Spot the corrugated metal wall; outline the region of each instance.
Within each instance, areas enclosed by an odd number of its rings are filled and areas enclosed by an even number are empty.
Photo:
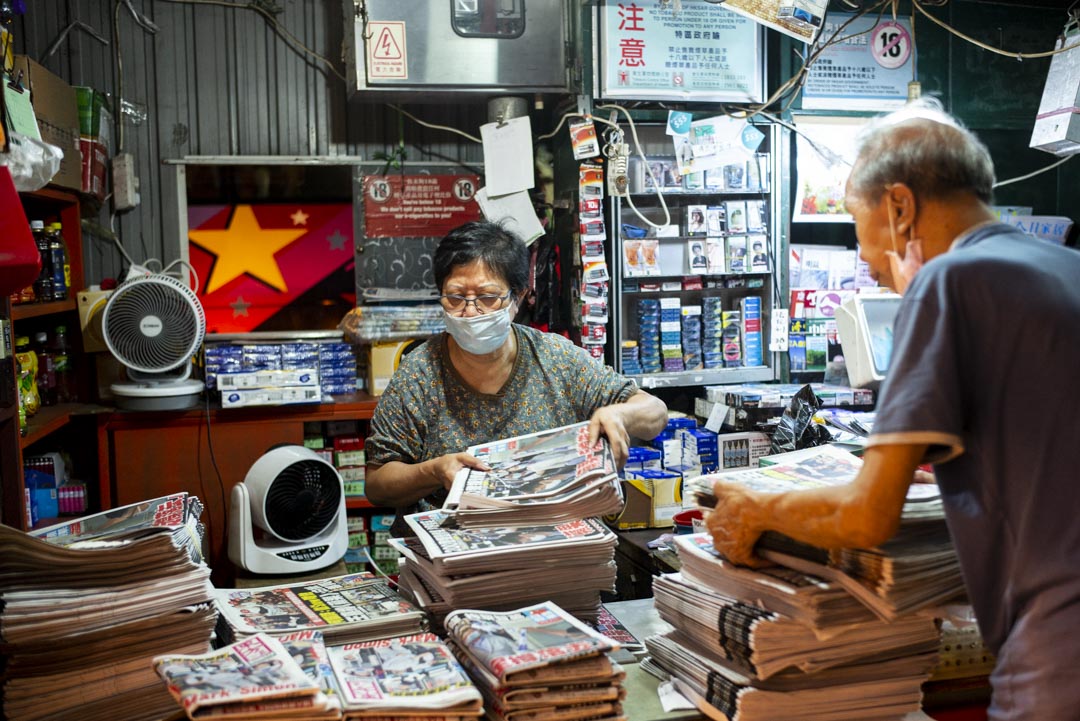
[[[26,15],[16,21],[16,51],[38,60],[67,25],[80,20],[112,43],[106,48],[86,33],[74,28],[43,65],[75,85],[90,85],[116,98],[119,76],[116,50],[122,59],[122,98],[146,111],[146,121],[135,124],[129,115],[123,127],[123,149],[133,155],[141,185],[141,206],[116,217],[115,225],[127,250],[137,262],[153,256],[167,262],[179,256],[174,175],[162,161],[194,155],[243,155],[358,156],[368,159],[399,144],[398,114],[382,104],[349,104],[343,82],[318,60],[298,50],[262,16],[255,11],[209,4],[160,0],[130,0],[134,6],[161,29],[155,36],[142,30],[120,0],[30,0]],[[279,24],[310,49],[333,60],[342,73],[343,0],[277,0]],[[406,119],[403,131],[409,160],[449,160],[475,162],[481,158],[480,147],[449,133],[426,129]],[[476,133],[487,112],[483,102],[413,107],[409,110],[423,119]],[[119,273],[121,257],[110,244],[87,239],[87,283]],[[109,225],[109,214],[102,210],[102,225]]]

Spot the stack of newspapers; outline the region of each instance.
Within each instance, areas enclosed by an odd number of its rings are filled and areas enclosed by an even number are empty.
[[[957,555],[950,539],[938,487],[931,483],[913,483],[909,488],[898,531],[892,539],[876,548],[825,551],[770,532],[764,535],[755,550],[762,557],[781,565],[834,581],[850,592],[882,619],[893,620],[921,609],[964,598],[964,588]],[[852,482],[861,467],[862,460],[829,445],[761,458],[762,467],[705,475],[692,480],[690,486],[701,507],[714,507],[713,484],[717,480],[740,485],[753,491],[771,493],[818,488]]]
[[[424,613],[388,586],[387,582],[365,572],[293,584],[241,589],[214,589],[214,599],[221,616],[218,635],[227,642],[260,633],[279,635],[299,630],[319,630],[328,643],[358,642],[419,632],[423,629]]]
[[[146,659],[164,653],[200,653],[208,650],[216,618],[208,569],[202,558],[201,501],[185,492],[134,504],[30,533],[0,525],[0,637],[3,641],[3,715],[12,721],[63,718],[97,721],[160,719],[175,711],[175,705]]]
[[[553,603],[547,602],[509,612],[458,610],[446,617],[445,626],[455,652],[475,679],[484,697],[489,718],[496,721],[622,719],[625,690],[621,684],[625,673],[607,654],[618,649],[618,645],[580,622]]]
[[[488,466],[487,471],[467,467],[458,472],[442,510],[453,514],[458,527],[467,528],[513,525],[532,525],[603,516],[621,511],[623,500],[614,460],[606,439],[589,444],[589,423],[579,423],[528,435],[481,444],[469,448],[468,452]]]
[[[406,516],[406,521],[417,537],[390,541],[406,555],[401,565],[400,582],[438,622],[453,608],[479,608],[487,610],[508,610],[549,599],[579,618],[594,619],[600,610],[600,591],[613,589],[616,572],[613,556],[617,539],[611,531],[594,518],[552,524],[464,529],[457,526],[453,516],[439,510]]]
[[[263,634],[254,635],[209,653],[160,655],[153,658],[153,668],[165,683],[168,690],[190,719],[218,718],[243,719],[302,719],[309,721],[341,719],[341,701],[334,691],[325,647],[318,632],[307,631],[278,638]]]
[[[590,444],[588,422],[472,446],[466,451],[486,464],[487,470],[465,468],[456,476],[442,510],[415,514],[405,519],[416,538],[390,540],[405,556],[401,569],[402,586],[439,622],[451,608],[507,610],[550,599],[577,617],[592,620],[600,611],[600,591],[614,591],[616,537],[597,518],[622,511],[623,497],[609,445],[605,439]]]
[[[332,669],[341,693],[345,719],[393,719],[397,721],[420,720],[464,721],[479,718],[483,713],[481,694],[446,644],[433,634],[426,633],[387,639],[330,646],[328,650]]]
[[[936,623],[930,615],[909,615],[888,623],[874,616],[836,583],[790,570],[764,569],[760,571],[732,566],[716,554],[707,533],[677,537],[676,545],[682,565],[680,573],[662,576],[654,580],[655,605],[660,615],[675,630],[645,639],[650,661],[672,677],[676,687],[707,715],[719,713],[743,720],[782,718],[788,721],[878,720],[897,719],[920,708],[922,686],[936,661],[940,638]],[[830,612],[822,613],[824,601]]]

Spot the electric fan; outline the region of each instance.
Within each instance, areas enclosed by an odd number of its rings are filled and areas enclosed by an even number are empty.
[[[188,408],[195,406],[204,387],[202,382],[190,378],[192,356],[197,352],[204,338],[206,323],[203,308],[195,293],[178,279],[164,274],[148,274],[134,277],[119,285],[107,300],[102,316],[102,335],[109,350],[127,370],[128,381],[110,385],[118,407],[137,410],[170,410]]]
[[[343,483],[336,469],[311,450],[300,446],[287,445],[274,448],[263,455],[251,466],[243,482],[235,485],[231,493],[229,537],[229,558],[238,566],[254,573],[276,574],[314,571],[336,563],[344,556],[348,546],[347,522]]]

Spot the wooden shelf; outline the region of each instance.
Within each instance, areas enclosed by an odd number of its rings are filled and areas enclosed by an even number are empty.
[[[65,300],[40,303],[33,303],[13,305],[11,313],[13,321],[17,321],[35,317],[71,311],[75,310],[77,306],[75,297],[71,297]]]
[[[79,197],[73,192],[67,191],[52,187],[48,187],[33,191],[26,191],[19,193],[24,201],[31,200],[36,200],[49,201],[53,203],[60,203],[79,204]]]
[[[73,415],[91,413],[104,410],[104,407],[91,404],[70,403],[51,406],[42,406],[39,410],[28,422],[26,435],[20,437],[20,447],[24,449],[68,424]]]
[[[354,497],[346,496],[346,509],[366,509],[375,508],[376,506],[369,501],[366,497]]]

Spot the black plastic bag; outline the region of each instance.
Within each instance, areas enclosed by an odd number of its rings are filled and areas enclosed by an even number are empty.
[[[813,421],[814,414],[821,408],[821,402],[809,385],[804,385],[793,397],[788,407],[784,412],[772,437],[771,454],[788,452],[828,444],[831,440],[831,435],[824,426]]]

